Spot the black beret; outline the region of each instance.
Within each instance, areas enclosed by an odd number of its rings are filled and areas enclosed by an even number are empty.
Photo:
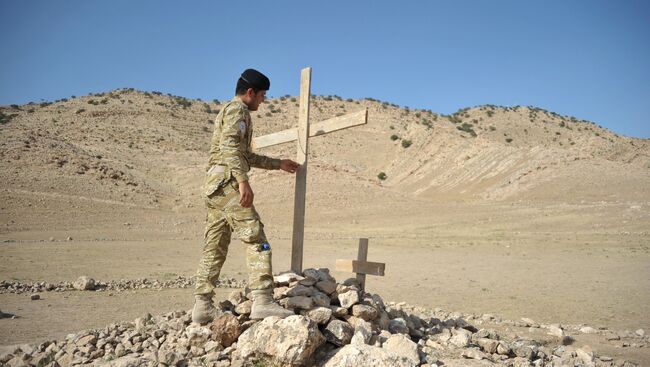
[[[252,87],[259,90],[270,90],[270,80],[265,75],[258,71],[254,69],[246,69],[241,75],[241,79],[248,83]]]

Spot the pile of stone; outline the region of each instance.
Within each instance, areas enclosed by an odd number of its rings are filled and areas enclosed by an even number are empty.
[[[245,366],[254,365],[323,366],[566,366],[634,366],[628,362],[597,355],[587,347],[578,348],[562,345],[561,340],[555,346],[519,338],[509,339],[490,329],[479,329],[459,317],[434,317],[435,311],[422,312],[405,304],[385,303],[379,295],[363,292],[354,278],[340,283],[330,276],[328,269],[307,269],[301,274],[285,273],[275,277],[276,287],[273,297],[284,307],[294,311],[295,315],[282,319],[273,316],[260,321],[248,319],[252,302],[245,291],[235,290],[227,299],[218,303],[218,314],[209,325],[193,324],[189,312],[177,311],[158,316],[147,315],[134,321],[110,325],[103,329],[71,334],[65,340],[48,342],[35,346],[17,346],[0,354],[0,365],[64,365],[87,364],[119,366]]]
[[[15,293],[19,294],[24,293],[59,292],[78,290],[107,291],[114,291],[119,292],[128,290],[151,289],[157,290],[161,289],[182,288],[188,288],[194,286],[194,280],[190,277],[178,276],[170,280],[160,280],[144,278],[115,280],[106,282],[102,281],[97,281],[87,276],[81,276],[74,282],[62,282],[52,283],[43,281],[30,283],[15,281],[0,281],[0,294],[7,293]],[[233,278],[227,278],[221,277],[216,287],[225,288],[244,288],[247,282]]]

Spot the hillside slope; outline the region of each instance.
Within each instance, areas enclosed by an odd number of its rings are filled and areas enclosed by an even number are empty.
[[[356,100],[317,96],[312,99],[311,120],[316,121],[366,108],[370,111],[367,125],[311,139],[310,189],[315,206],[320,200],[372,205],[378,196],[404,200],[463,201],[493,200],[634,201],[650,198],[650,143],[646,140],[619,136],[594,124],[535,108],[482,106],[462,110],[448,117],[427,111],[413,110],[374,100]],[[0,164],[3,174],[3,198],[9,205],[22,195],[37,193],[44,197],[81,197],[91,202],[159,208],[180,208],[197,202],[214,119],[223,102],[205,102],[160,94],[124,89],[49,103],[2,107]],[[253,116],[257,136],[295,126],[298,108],[296,98],[287,96],[268,100]],[[253,180],[270,180],[275,198],[289,198],[292,194],[291,180],[275,172],[254,172]],[[296,154],[292,143],[262,151],[267,155],[292,157]],[[388,178],[383,181],[376,176],[383,171]]]

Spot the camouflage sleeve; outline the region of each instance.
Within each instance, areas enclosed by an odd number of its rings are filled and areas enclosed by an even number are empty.
[[[244,121],[244,111],[237,106],[228,106],[224,112],[220,143],[220,150],[222,154],[223,163],[227,165],[233,175],[239,183],[248,181],[247,169],[248,165],[244,152],[240,149],[242,136],[240,130],[240,121]]]
[[[248,152],[247,158],[250,163],[252,167],[265,169],[270,170],[276,170],[280,168],[280,159],[273,158],[261,155],[256,154],[252,152]]]

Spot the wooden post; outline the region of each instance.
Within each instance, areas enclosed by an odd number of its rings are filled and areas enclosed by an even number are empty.
[[[294,206],[294,214],[292,244],[291,270],[298,274],[302,273],[305,210],[306,196],[307,169],[309,126],[311,67],[301,70],[300,98],[297,153],[297,157],[296,162],[301,165],[296,174]]]
[[[359,243],[357,261],[364,263],[367,261],[368,247],[368,238],[360,238]],[[365,285],[366,275],[362,273],[357,273],[356,278],[360,285],[362,290],[365,290]]]

